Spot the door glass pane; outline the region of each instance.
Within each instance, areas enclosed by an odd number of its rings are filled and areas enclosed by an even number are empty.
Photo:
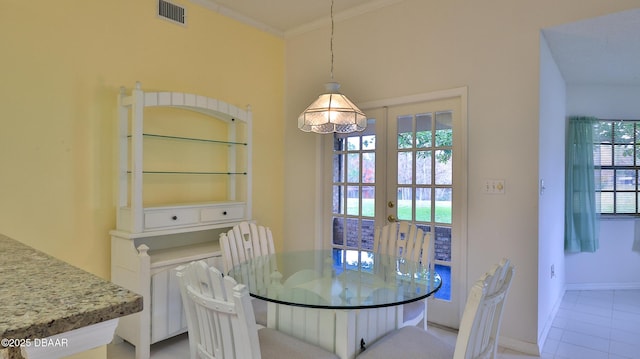
[[[452,111],[446,111],[442,112],[436,112],[436,122],[435,147],[450,147],[453,145],[452,136],[453,133],[452,128]]]
[[[416,221],[427,222],[432,222],[431,213],[431,188],[416,188]]]
[[[435,222],[442,223],[452,223],[452,188],[435,188],[435,195],[436,199],[435,204]]]
[[[334,268],[336,271],[336,275],[338,275],[343,272],[344,254],[345,251],[341,249],[333,248],[332,254],[333,258]]]
[[[397,171],[398,175],[398,184],[413,184],[413,159],[412,152],[405,151],[407,152],[398,152],[398,167]]]
[[[426,184],[424,185],[432,184],[432,159],[431,157],[432,151],[416,151],[416,184]]]
[[[356,151],[360,150],[360,137],[358,136],[350,136],[352,137],[347,137],[347,142],[348,140],[347,146],[347,150],[350,151]]]
[[[416,222],[416,226],[422,230],[423,230],[424,233],[430,233],[431,231],[431,226],[423,224],[417,223]]]
[[[435,256],[436,260],[447,262],[451,262],[451,227],[445,226],[435,226]]]
[[[365,250],[372,251],[374,246],[375,223],[373,219],[361,219],[361,248]]]
[[[434,156],[435,154],[435,172],[436,184],[441,185],[452,185],[452,167],[451,150],[436,150]]]
[[[451,227],[437,226],[435,228],[434,244],[435,250],[435,259],[439,261],[451,263]],[[443,284],[440,290],[436,294],[436,298],[447,300],[451,300],[451,289],[450,285],[451,281],[451,267],[445,264],[436,265],[436,271],[441,275]]]
[[[359,234],[360,220],[357,218],[346,218],[347,224],[347,247],[358,248],[359,242]]]
[[[360,200],[359,202],[360,194],[360,186],[347,186],[347,214],[356,216],[360,214],[360,206],[359,208]]]
[[[375,186],[362,186],[362,216],[369,217],[375,217]]]
[[[372,264],[374,259],[374,253],[354,250],[334,249],[333,250],[333,266],[336,275],[339,275],[346,270],[368,272],[372,272],[373,268]]]
[[[333,244],[336,245],[343,245],[344,241],[344,218],[342,217],[333,217],[332,221],[333,225],[332,224],[333,236]]]
[[[362,169],[363,167],[362,176],[362,183],[375,183],[375,153],[371,152],[367,152],[362,154]]]
[[[362,136],[362,146],[363,150],[375,150],[375,135],[369,135],[365,136]]]
[[[397,216],[396,216],[398,220],[406,220],[411,221],[413,218],[413,210],[412,205],[413,195],[411,187],[398,187],[397,194],[398,192],[397,201]]]
[[[436,264],[435,266],[435,270],[441,277],[442,281],[442,285],[440,290],[435,293],[435,298],[442,300],[451,300],[451,267],[446,265]]]
[[[333,182],[344,182],[344,155],[340,154],[334,154],[333,157]]]
[[[423,114],[416,114],[416,148],[421,148],[432,147],[432,113],[427,113]]]
[[[347,182],[352,183],[358,183],[360,176],[360,153],[349,153],[347,156],[348,160],[347,169],[348,173],[347,174]]]
[[[336,214],[344,214],[344,195],[343,191],[345,186],[335,185],[333,187],[333,196],[332,200],[333,208],[333,213]]]
[[[397,118],[398,140],[398,149],[407,149],[413,147],[413,116],[400,116]]]

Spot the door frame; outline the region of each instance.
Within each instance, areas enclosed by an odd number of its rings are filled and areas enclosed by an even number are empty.
[[[468,202],[468,135],[468,117],[467,113],[468,103],[468,87],[461,87],[413,95],[361,103],[357,105],[366,113],[367,109],[373,109],[421,102],[441,100],[451,98],[460,98],[460,116],[461,128],[456,133],[460,147],[460,151],[454,151],[454,155],[460,156],[454,161],[460,161],[463,171],[459,180],[459,188],[456,188],[460,210],[459,218],[451,219],[460,224],[456,229],[460,245],[453,248],[452,255],[457,257],[460,274],[457,279],[457,286],[452,286],[452,293],[459,292],[458,310],[460,319],[466,303],[468,291],[467,252],[468,248],[467,222]],[[330,248],[331,240],[331,218],[327,214],[327,209],[332,205],[323,197],[327,184],[331,182],[330,178],[326,180],[326,174],[332,171],[326,168],[327,162],[324,157],[326,146],[331,146],[332,141],[327,141],[323,138],[318,139],[317,146],[318,152],[317,171],[319,182],[317,186],[317,192],[316,218],[322,219],[316,222],[319,237],[322,244],[317,247]]]

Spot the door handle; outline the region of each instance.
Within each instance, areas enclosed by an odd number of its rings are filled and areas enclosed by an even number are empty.
[[[397,222],[397,220],[395,216],[391,215],[390,214],[387,218],[388,222]]]

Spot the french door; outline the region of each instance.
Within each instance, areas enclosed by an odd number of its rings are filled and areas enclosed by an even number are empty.
[[[325,214],[329,214],[326,233],[336,256],[343,257],[346,265],[355,260],[366,260],[366,258],[352,258],[356,249],[373,251],[374,229],[392,221],[409,221],[429,232],[435,242],[436,254],[436,270],[443,278],[443,287],[429,303],[429,321],[455,328],[458,327],[466,285],[463,281],[465,268],[466,218],[466,88],[439,93],[427,94],[422,98],[398,99],[364,108],[369,120],[365,132],[327,136],[324,166],[327,170],[325,198],[331,198],[325,207]]]

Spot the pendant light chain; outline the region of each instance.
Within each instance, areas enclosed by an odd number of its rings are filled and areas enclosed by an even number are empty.
[[[334,65],[334,54],[333,47],[334,27],[333,8],[334,4],[334,0],[332,0],[331,3],[330,13],[331,23],[331,30],[330,43],[331,63],[331,68],[330,72],[331,80],[333,80],[334,76],[333,77]]]

